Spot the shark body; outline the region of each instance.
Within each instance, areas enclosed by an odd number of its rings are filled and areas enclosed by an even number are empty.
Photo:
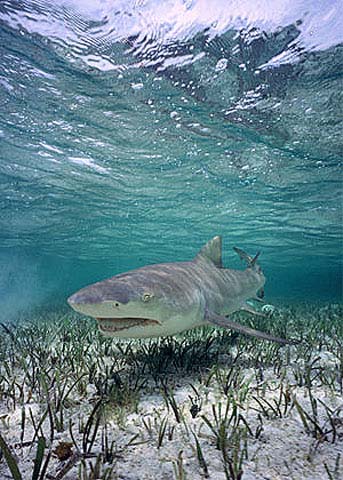
[[[101,332],[107,336],[126,338],[160,337],[174,334],[203,325],[214,325],[235,330],[241,333],[284,344],[292,342],[244,326],[230,320],[227,316],[236,311],[242,309],[257,314],[246,301],[250,299],[260,300],[259,294],[263,289],[265,278],[257,262],[258,254],[253,258],[238,248],[234,249],[248,265],[245,270],[237,270],[222,268],[222,237],[216,236],[205,245],[193,260],[186,262],[179,262],[150,265],[124,273],[86,287],[69,297],[68,302],[73,309],[86,315],[96,318]]]

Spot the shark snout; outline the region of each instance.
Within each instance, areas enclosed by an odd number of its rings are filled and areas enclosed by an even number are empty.
[[[98,304],[102,302],[102,297],[100,293],[89,291],[84,291],[80,290],[82,291],[77,292],[69,297],[67,301],[71,307],[77,306],[94,304]]]
[[[95,317],[100,316],[108,316],[109,314],[113,315],[118,309],[121,305],[119,301],[113,298],[109,298],[105,295],[98,289],[93,289],[90,287],[81,290],[77,292],[68,298],[68,302],[71,307],[77,312]]]
[[[132,300],[136,300],[139,296],[137,290],[133,288],[129,285],[123,282],[114,282],[110,280],[101,282],[85,287],[69,297],[67,301],[72,308],[77,311],[84,314],[96,317],[107,317],[121,314],[121,307],[125,307]]]

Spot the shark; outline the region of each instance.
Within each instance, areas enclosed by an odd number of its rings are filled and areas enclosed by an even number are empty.
[[[264,315],[251,306],[251,300],[263,301],[265,277],[258,262],[259,253],[252,257],[239,248],[234,247],[235,251],[246,264],[246,268],[242,270],[224,268],[222,261],[222,236],[215,236],[203,246],[196,256],[191,261],[164,263],[149,265],[123,273],[85,287],[70,296],[67,300],[71,308],[78,312],[96,319],[101,333],[106,336],[124,338],[137,338],[160,337],[172,335],[201,326],[209,325],[231,329],[240,333],[283,344],[294,343],[294,341],[281,338],[249,327],[233,321],[230,316],[233,312],[244,310],[254,314]]]

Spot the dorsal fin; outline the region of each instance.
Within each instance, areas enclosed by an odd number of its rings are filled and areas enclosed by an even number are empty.
[[[195,259],[204,258],[213,262],[218,268],[222,268],[222,240],[221,236],[215,236],[203,246],[196,257]]]

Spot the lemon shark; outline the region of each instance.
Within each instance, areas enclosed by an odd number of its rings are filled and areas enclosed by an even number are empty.
[[[193,260],[184,262],[163,263],[145,266],[90,285],[80,290],[68,298],[69,305],[78,312],[96,318],[100,331],[107,336],[126,338],[158,337],[172,335],[198,326],[211,325],[227,328],[248,335],[284,344],[293,342],[248,327],[232,321],[228,316],[237,310],[245,310],[251,313],[258,314],[246,300],[253,299],[261,301],[261,296],[265,282],[265,277],[257,261],[259,254],[252,258],[241,249],[234,247],[239,256],[248,264],[245,270],[224,269],[222,262],[222,240],[220,236],[216,236],[203,247]]]

